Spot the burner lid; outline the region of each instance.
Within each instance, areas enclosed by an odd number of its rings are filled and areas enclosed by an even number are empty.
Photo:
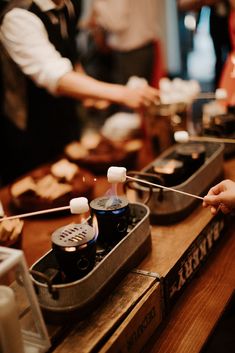
[[[105,197],[100,197],[95,199],[91,201],[90,206],[93,209],[99,211],[112,211],[120,209],[125,207],[128,206],[128,200],[123,196],[103,196]]]
[[[206,150],[204,145],[199,143],[187,143],[177,147],[176,150],[177,154],[183,156],[190,156],[194,159],[198,158],[200,154],[205,154],[205,152]]]
[[[86,244],[93,240],[95,235],[95,231],[94,230],[90,225],[86,224],[71,224],[66,226],[65,226],[58,229],[52,234],[52,242],[57,245],[59,246],[66,247],[78,247],[84,244]]]
[[[172,174],[176,171],[183,168],[183,162],[179,160],[173,159],[160,159],[154,163],[153,168],[154,172],[161,174],[165,174],[168,175]]]

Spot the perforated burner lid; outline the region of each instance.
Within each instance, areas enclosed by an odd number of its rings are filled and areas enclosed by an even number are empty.
[[[176,171],[183,168],[183,162],[179,160],[173,159],[161,159],[157,161],[156,161],[153,166],[153,170],[157,173],[162,174],[172,174]]]
[[[95,232],[93,228],[87,224],[72,224],[60,228],[53,232],[52,237],[52,242],[57,245],[63,247],[71,247],[69,246],[77,247],[90,242],[94,237],[95,236]]]
[[[91,201],[90,206],[93,209],[99,211],[111,211],[120,209],[125,207],[128,206],[128,201],[125,197],[121,196],[103,196],[105,197],[100,197],[95,199]]]
[[[184,144],[177,147],[176,150],[177,154],[184,156],[192,156],[192,158],[196,158],[194,157],[201,155],[199,154],[204,154],[206,150],[204,145],[199,143],[186,143],[188,144]]]

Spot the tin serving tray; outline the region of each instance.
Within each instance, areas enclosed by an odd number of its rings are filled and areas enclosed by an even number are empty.
[[[200,200],[174,192],[165,189],[153,188],[151,195],[149,187],[139,183],[134,183],[132,188],[135,188],[136,200],[139,202],[144,202],[148,199],[147,204],[150,209],[150,218],[152,223],[159,224],[168,224],[180,221],[188,215],[198,204]],[[219,143],[204,143],[206,150],[205,162],[186,180],[180,184],[171,187],[192,194],[204,196],[210,186],[220,180],[223,174],[223,157],[224,145]],[[174,145],[161,154],[158,158],[153,161],[141,170],[141,173],[148,173],[152,168],[156,161],[162,159],[171,159],[175,158],[177,145]]]
[[[50,281],[41,278],[52,269],[57,270],[58,266],[56,259],[52,250],[47,253],[31,266],[31,276],[37,294],[39,303],[42,309],[51,313],[68,313],[74,311],[86,312],[92,309],[103,298],[103,293],[111,290],[123,274],[128,270],[136,266],[151,249],[151,239],[149,219],[150,212],[148,207],[142,204],[136,203],[130,203],[130,224],[128,227],[127,235],[117,244],[100,260],[96,263],[94,267],[85,277],[70,283],[54,284]],[[41,273],[40,279],[32,271],[36,271]]]

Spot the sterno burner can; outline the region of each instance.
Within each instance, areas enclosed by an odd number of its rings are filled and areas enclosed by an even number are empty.
[[[155,162],[154,163],[152,168],[154,173],[161,176],[166,184],[163,185],[167,186],[171,186],[175,185],[180,184],[183,178],[184,170],[184,166],[182,161],[171,158],[167,159],[160,159]]]
[[[129,221],[129,216],[130,214],[128,201],[125,197],[121,196],[104,196],[95,199],[91,201],[90,205],[91,211],[92,216],[97,218],[98,228],[98,241],[105,246],[114,245],[120,241],[127,233]]]
[[[204,145],[205,144],[197,143],[186,143],[176,147],[176,152],[179,160],[183,161],[186,174],[188,173],[190,175],[196,171],[196,170],[202,166],[205,160],[206,154],[206,149]]]
[[[93,268],[95,264],[96,248],[96,243],[95,230],[90,225],[86,224],[72,224],[65,226],[58,229],[52,234],[52,248],[54,252],[59,266],[62,273],[65,277],[65,281],[73,281],[83,277]]]

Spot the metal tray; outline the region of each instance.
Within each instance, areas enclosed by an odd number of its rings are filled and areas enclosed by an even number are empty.
[[[147,205],[150,207],[150,219],[152,223],[159,224],[168,224],[180,221],[188,215],[198,204],[200,200],[174,192],[167,190],[159,190],[159,188],[154,188],[151,196],[148,200],[149,191],[150,192],[149,188],[139,183],[134,183],[134,186],[137,202],[144,202],[144,200],[148,199]],[[224,145],[219,143],[204,143],[206,150],[206,156],[204,164],[186,180],[180,184],[172,187],[176,189],[193,194],[204,196],[209,187],[221,179],[223,174],[223,157]],[[174,158],[176,145],[174,145],[161,154],[158,158],[153,161],[141,170],[141,172],[146,173],[148,172],[157,160],[165,158]],[[159,192],[162,192],[162,196],[159,198]]]
[[[129,203],[130,215],[135,221],[135,225],[119,243],[115,245],[101,261],[97,263],[93,269],[84,277],[73,282],[60,284],[56,284],[44,283],[36,279],[32,273],[31,276],[38,298],[39,303],[42,309],[56,313],[62,313],[74,311],[88,311],[101,300],[103,299],[102,294],[106,291],[110,291],[124,273],[128,270],[136,266],[151,249],[151,239],[149,219],[150,212],[148,207],[142,204],[136,203]],[[52,250],[51,250],[33,264],[30,270],[42,272],[42,274],[46,272],[48,268],[59,268]]]

